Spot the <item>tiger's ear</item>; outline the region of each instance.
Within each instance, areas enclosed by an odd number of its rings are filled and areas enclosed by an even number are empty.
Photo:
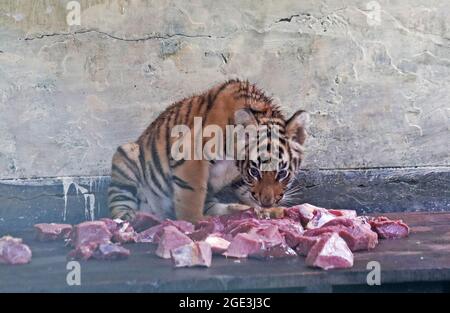
[[[302,145],[303,145],[306,139],[307,135],[306,128],[309,123],[309,114],[303,110],[299,110],[287,121],[286,126],[286,133],[289,139]]]
[[[248,126],[249,125],[257,125],[257,121],[255,117],[251,111],[247,109],[240,109],[236,111],[235,110],[234,116],[235,124],[238,125]]]

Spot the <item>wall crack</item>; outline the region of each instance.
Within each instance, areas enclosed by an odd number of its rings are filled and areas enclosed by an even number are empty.
[[[32,36],[28,36],[23,39],[26,41],[30,41],[38,39],[42,39],[47,37],[62,36],[72,36],[80,34],[95,33],[106,36],[112,39],[129,42],[137,42],[151,40],[163,40],[172,38],[176,37],[195,38],[200,38],[221,39],[226,37],[208,35],[204,34],[193,34],[193,35],[181,33],[168,34],[164,35],[153,34],[138,38],[129,38],[117,36],[106,32],[94,29],[87,29],[71,32],[57,33],[39,34]]]

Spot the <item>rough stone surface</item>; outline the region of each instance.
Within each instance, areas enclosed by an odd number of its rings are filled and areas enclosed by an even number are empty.
[[[267,91],[289,114],[300,108],[308,110],[312,115],[305,168],[351,168],[401,166],[450,166],[448,148],[450,104],[450,8],[445,1],[432,0],[384,1],[304,1],[282,0],[261,3],[257,1],[156,1],[81,0],[81,26],[67,26],[65,1],[49,0],[45,1],[1,1],[0,9],[0,178],[109,175],[112,152],[120,144],[136,139],[146,126],[167,106],[174,101],[233,77],[247,78]]]

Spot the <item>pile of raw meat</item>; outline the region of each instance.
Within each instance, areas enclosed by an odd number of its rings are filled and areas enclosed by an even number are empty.
[[[70,259],[86,260],[90,259],[107,260],[127,259],[131,252],[122,245],[130,243],[150,243],[157,244],[156,255],[165,259],[171,259],[175,267],[210,266],[214,255],[221,255],[228,258],[255,258],[259,259],[286,258],[305,256],[307,265],[325,269],[353,267],[353,251],[374,249],[380,239],[392,239],[406,237],[409,233],[409,227],[400,220],[391,220],[385,217],[374,217],[357,216],[356,211],[350,210],[329,210],[308,204],[304,204],[284,209],[284,217],[276,219],[259,219],[256,213],[253,209],[228,215],[210,217],[200,221],[195,225],[185,221],[161,220],[149,213],[138,212],[135,219],[130,222],[105,218],[96,221],[84,222],[74,226],[66,224],[35,224],[36,239],[42,241],[65,240],[72,248],[68,255]],[[31,258],[31,251],[18,239],[3,236],[0,240],[0,262],[14,264],[27,263]]]
[[[385,217],[372,218],[368,217],[358,217],[355,210],[329,210],[308,204],[304,204],[285,209],[283,218],[275,219],[258,219],[256,212],[252,209],[230,215],[208,218],[194,225],[181,221],[164,221],[137,234],[135,242],[150,242],[158,244],[156,254],[162,258],[171,259],[176,267],[205,266],[210,266],[213,254],[219,254],[229,258],[254,258],[261,259],[298,257],[298,255],[306,256],[306,265],[325,269],[353,267],[353,251],[368,250],[373,249],[378,243],[379,238],[386,238],[390,239],[406,237],[409,233],[409,227],[400,220],[390,220]]]

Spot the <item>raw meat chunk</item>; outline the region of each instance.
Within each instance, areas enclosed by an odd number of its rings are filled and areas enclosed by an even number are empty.
[[[377,233],[379,238],[384,239],[394,239],[407,237],[409,234],[409,227],[401,220],[390,220],[389,218],[382,216],[375,218],[368,221],[372,229]]]
[[[81,245],[69,252],[68,257],[69,259],[84,260],[94,259],[103,260],[117,260],[126,258],[130,255],[130,251],[128,249],[124,248],[117,244],[111,243],[105,243],[89,242]]]
[[[336,218],[326,223],[320,228],[313,229],[305,231],[304,236],[319,236],[326,233],[336,232],[345,240],[348,246],[352,251],[367,250],[373,249],[378,243],[378,237],[376,233],[371,230],[369,225],[362,222],[356,219],[340,218]]]
[[[130,223],[121,219],[114,219],[114,220],[107,218],[101,218],[100,221],[104,222],[108,229],[112,235],[112,242],[123,243],[135,242],[136,238],[136,233]]]
[[[39,241],[51,241],[61,239],[67,239],[70,235],[71,229],[72,231],[72,226],[68,224],[46,223],[41,223],[33,225],[36,230],[36,239]]]
[[[156,225],[160,224],[162,221],[160,218],[155,215],[151,213],[145,212],[136,212],[136,214],[132,221],[131,220],[131,225],[135,231],[140,232],[145,230]]]
[[[156,255],[167,259],[171,257],[170,252],[171,250],[189,243],[193,242],[188,236],[184,234],[177,228],[173,226],[167,226],[163,228],[161,237],[158,246],[156,250]]]
[[[325,223],[334,218],[338,217],[342,217],[355,218],[357,215],[356,211],[352,210],[343,210],[327,209],[319,207],[306,203],[299,205],[286,209],[286,215],[289,216],[295,220],[300,220],[303,225],[308,229],[311,229],[321,227]]]
[[[135,242],[142,242],[159,243],[162,233],[164,228],[168,226],[172,226],[176,228],[184,234],[189,234],[194,232],[194,226],[192,223],[180,220],[174,221],[167,219],[160,224],[152,227],[144,231],[137,234],[135,238]]]
[[[248,219],[236,220],[230,221],[227,225],[224,230],[224,233],[231,235],[233,237],[238,234],[241,233],[246,233],[250,231],[252,229],[261,225],[260,221],[254,218],[246,218]]]
[[[276,225],[278,228],[281,234],[284,234],[289,233],[299,235],[303,234],[304,230],[301,224],[290,219],[282,218],[284,219],[273,219],[266,222],[268,222],[272,225]]]
[[[206,239],[210,234],[206,229],[198,229],[193,232],[186,235],[190,238],[195,241],[202,241]]]
[[[113,242],[122,243],[126,243],[135,242],[136,240],[136,235],[137,235],[132,226],[127,222],[123,222],[123,223],[117,225],[119,226],[113,233],[112,240]]]
[[[284,239],[288,246],[294,249],[295,248],[296,248],[299,243],[301,237],[304,237],[301,235],[289,233],[285,233],[284,235]]]
[[[254,209],[252,208],[244,211],[238,211],[234,213],[225,215],[219,216],[219,221],[224,225],[225,225],[231,222],[231,221],[248,219],[252,218],[256,218],[258,217]]]
[[[300,214],[298,206],[292,206],[294,207],[286,208],[285,207],[284,214],[285,218],[287,218],[293,221],[301,222],[301,214]]]
[[[357,216],[357,214],[355,210],[344,210],[328,209],[328,212],[336,216],[337,217],[352,218],[356,218]]]
[[[262,246],[258,251],[250,253],[247,257],[253,258],[265,260],[265,259],[282,258],[296,257],[297,256],[296,252],[285,243],[284,244],[283,242],[278,244],[270,246]]]
[[[191,223],[186,221],[180,220],[172,220],[166,219],[162,224],[165,226],[171,225],[177,228],[182,232],[186,234],[189,233],[193,232],[195,229],[194,225]]]
[[[353,266],[353,255],[346,243],[336,232],[331,234],[327,234],[321,237],[321,238],[311,249],[307,256],[306,261],[307,265],[315,267],[319,267],[326,270],[336,268],[348,268]]]
[[[336,218],[336,216],[332,214],[325,210],[315,210],[313,214],[313,216],[306,226],[306,229],[313,229],[322,227],[324,224]]]
[[[210,267],[212,258],[212,253],[211,246],[207,243],[202,241],[200,242],[192,242],[188,244],[180,246],[171,250],[170,254],[173,261],[175,267],[186,267],[201,266]]]
[[[130,254],[129,250],[119,245],[112,243],[103,243],[98,245],[97,249],[95,250],[93,254],[93,258],[101,260],[116,260],[123,259],[127,258]]]
[[[68,258],[70,259],[81,260],[86,260],[90,259],[93,255],[98,246],[98,243],[94,242],[85,242],[69,252],[68,254]]]
[[[213,253],[221,254],[227,250],[230,245],[230,242],[219,235],[214,234],[210,234],[205,240],[205,242],[209,244],[211,247]]]
[[[101,218],[98,220],[104,222],[106,226],[111,233],[112,234],[117,230],[124,221],[121,219],[113,219],[115,220],[108,218]]]
[[[262,246],[262,242],[259,237],[251,234],[243,233],[239,233],[241,234],[237,234],[231,242],[226,252],[222,254],[226,256],[226,257],[245,258],[250,254],[258,252]]]
[[[309,222],[314,216],[314,212],[317,210],[326,210],[324,209],[307,203],[303,203],[305,204],[298,205],[291,208],[291,210],[295,209],[298,211],[300,219],[303,225],[307,225]]]
[[[320,240],[320,237],[312,237],[304,236],[300,236],[296,239],[298,239],[296,250],[299,255],[307,256],[312,247]]]
[[[353,219],[357,218],[356,211],[350,210],[334,210],[330,209],[330,210],[323,209],[321,210],[316,210],[313,217],[308,223],[306,227],[308,229],[312,229],[321,227],[332,220],[338,218],[346,218]]]
[[[31,261],[32,253],[30,249],[26,244],[22,243],[22,239],[9,236],[4,236],[0,238],[0,263],[8,264],[12,265],[23,264],[29,263]]]
[[[137,234],[135,238],[135,242],[146,243],[158,243],[160,238],[160,236],[164,227],[166,227],[161,224],[152,227],[144,231]]]
[[[203,230],[211,234],[214,233],[222,232],[224,228],[224,224],[221,221],[220,217],[218,216],[212,216],[198,222],[197,223],[195,227],[196,230]]]
[[[105,223],[101,221],[90,221],[88,222],[84,222],[77,225],[73,227],[73,229],[71,233],[70,240],[72,246],[77,247],[85,243],[89,243],[93,242],[98,243],[109,243],[112,236]]]
[[[272,246],[284,243],[284,239],[283,237],[278,230],[278,227],[274,225],[269,225],[265,226],[261,226],[256,228],[251,229],[248,234],[254,235],[261,240],[264,244],[264,246]]]

